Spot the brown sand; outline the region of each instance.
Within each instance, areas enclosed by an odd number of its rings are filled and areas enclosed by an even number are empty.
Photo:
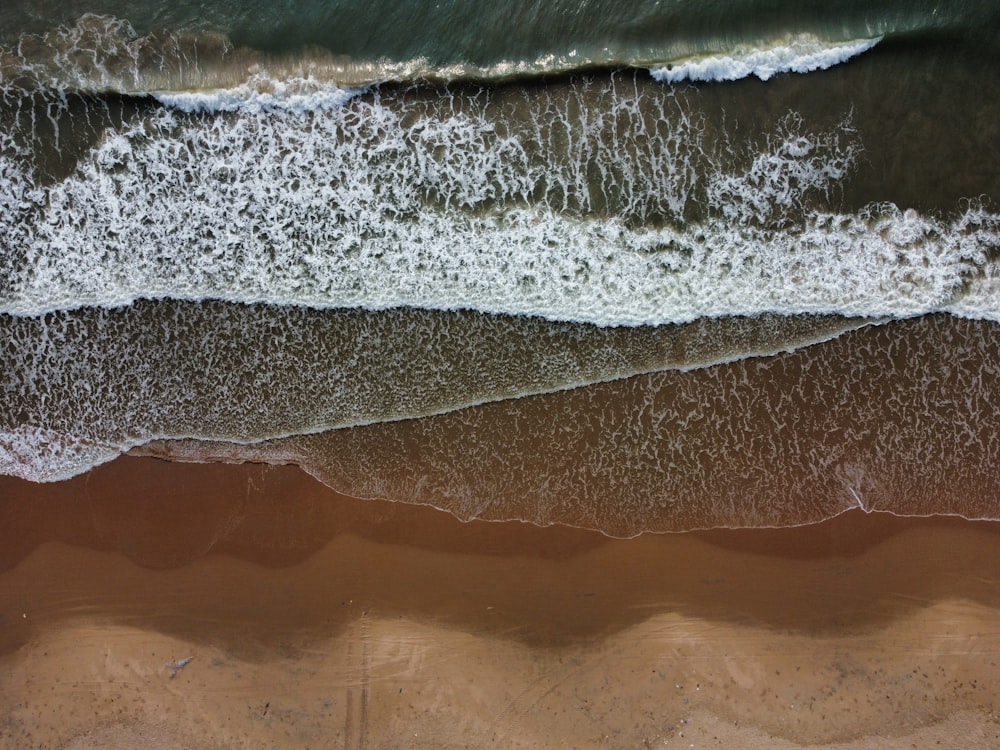
[[[821,745],[838,748],[997,747],[1000,743],[1000,531],[997,525],[944,519],[911,520],[854,512],[809,528],[653,536],[620,541],[561,527],[459,522],[432,509],[340,498],[294,468],[174,465],[126,457],[73,482],[44,486],[0,478],[0,746],[6,748],[436,748],[661,747],[788,748]],[[167,663],[194,657],[172,677]]]

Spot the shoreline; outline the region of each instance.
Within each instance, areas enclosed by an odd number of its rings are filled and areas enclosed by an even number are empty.
[[[4,557],[0,558],[0,688],[10,709],[0,724],[0,747],[125,747],[140,740],[178,747],[307,747],[322,743],[348,747],[570,746],[795,747],[834,743],[833,747],[925,747],[957,735],[970,747],[992,747],[1000,735],[1000,666],[1000,524],[952,519],[906,519],[853,512],[812,527],[682,533],[614,540],[593,532],[520,523],[462,522],[431,508],[344,498],[291,467],[174,464],[126,457],[78,481],[45,486],[0,479]],[[164,666],[194,656],[173,678]]]
[[[799,559],[857,555],[899,534],[913,530],[974,529],[1000,537],[1000,522],[945,514],[906,516],[878,510],[849,509],[819,522],[782,526],[700,528],[678,531],[647,531],[631,537],[616,537],[597,530],[556,523],[545,526],[522,520],[462,519],[433,506],[374,498],[357,498],[335,491],[294,464],[188,462],[139,453],[126,454],[68,480],[42,484],[0,474],[0,520],[8,542],[0,547],[0,572],[12,568],[38,544],[54,541],[106,551],[124,552],[135,565],[155,569],[180,567],[210,553],[236,556],[270,568],[300,563],[341,534],[353,534],[377,544],[402,544],[448,552],[563,559],[608,544],[672,538],[694,538],[734,551]],[[276,546],[262,541],[261,515],[293,525],[295,517],[306,517],[294,542]]]

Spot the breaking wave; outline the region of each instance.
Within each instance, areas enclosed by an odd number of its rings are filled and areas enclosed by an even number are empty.
[[[874,47],[882,38],[856,40],[847,42],[825,42],[811,35],[800,35],[790,40],[777,42],[770,46],[734,50],[719,54],[711,54],[678,61],[650,71],[653,77],[660,81],[674,83],[685,81],[731,81],[753,76],[765,81],[780,73],[806,73],[825,69],[844,62]]]
[[[121,306],[142,298],[209,299],[315,307],[465,309],[607,325],[664,324],[709,317],[762,313],[904,316],[951,309],[993,317],[1000,308],[992,285],[975,282],[994,273],[991,253],[1000,245],[1000,217],[975,200],[947,220],[883,202],[850,214],[827,203],[850,173],[860,151],[849,118],[831,129],[815,129],[791,114],[761,140],[745,142],[725,130],[708,131],[688,96],[661,90],[650,94],[625,77],[602,84],[583,82],[557,94],[534,93],[514,108],[487,89],[425,96],[417,89],[384,97],[375,91],[328,110],[299,115],[288,111],[201,115],[154,107],[101,134],[64,180],[37,181],[28,151],[6,134],[0,168],[4,232],[0,242],[6,277],[0,279],[0,311],[24,316],[83,306]]]

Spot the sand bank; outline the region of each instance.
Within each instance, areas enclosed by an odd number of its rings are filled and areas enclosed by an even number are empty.
[[[993,747],[1000,743],[1000,534],[996,525],[943,519],[909,520],[857,512],[814,526],[783,530],[723,531],[614,540],[583,531],[506,523],[461,523],[436,510],[343,498],[292,468],[175,465],[128,457],[66,484],[36,485],[0,478],[0,747],[112,748],[137,746],[178,748],[721,747]]]

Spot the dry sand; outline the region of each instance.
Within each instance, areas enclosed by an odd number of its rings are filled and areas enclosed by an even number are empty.
[[[612,540],[584,531],[517,524],[461,523],[436,510],[339,497],[293,468],[173,465],[149,459],[125,458],[69,483],[42,486],[0,477],[0,746],[7,748],[619,748],[674,747],[990,748],[1000,746],[1000,532],[997,525],[944,519],[910,520],[854,512],[820,525],[795,529],[693,533]],[[175,674],[167,665],[190,657]]]

